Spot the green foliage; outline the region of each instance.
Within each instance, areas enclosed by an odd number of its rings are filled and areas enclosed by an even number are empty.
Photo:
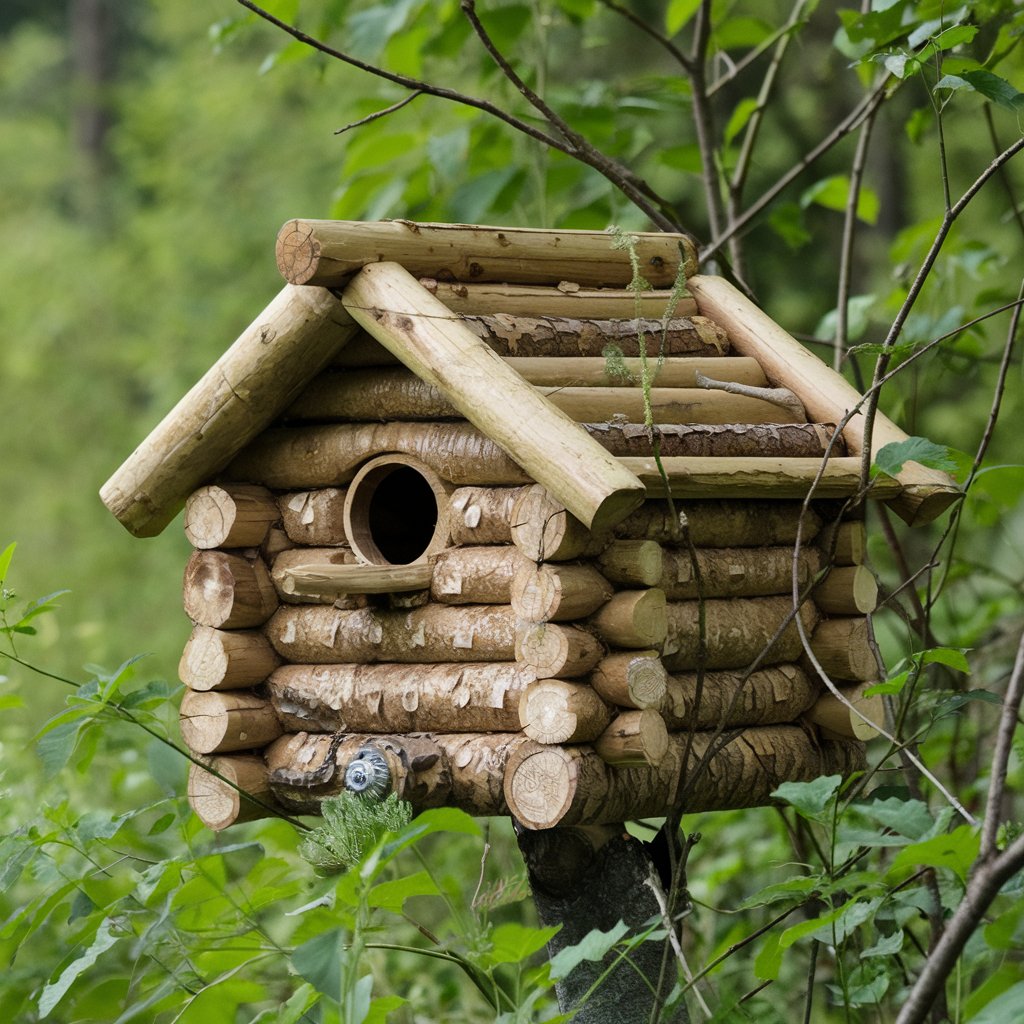
[[[346,791],[337,796],[325,799],[321,804],[324,826],[315,829],[306,836],[299,848],[301,854],[321,873],[335,874],[360,861],[369,850],[379,844],[384,834],[399,832],[411,819],[411,807],[392,793],[383,801],[370,800]]]

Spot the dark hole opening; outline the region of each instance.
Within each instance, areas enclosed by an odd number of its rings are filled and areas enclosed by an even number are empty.
[[[368,510],[368,526],[372,540],[388,564],[411,564],[426,551],[433,537],[438,519],[438,510],[435,495],[428,481],[413,468],[400,466],[383,477],[371,497]]]

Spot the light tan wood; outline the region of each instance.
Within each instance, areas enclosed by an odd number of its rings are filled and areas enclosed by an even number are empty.
[[[577,678],[587,675],[601,660],[606,652],[594,634],[578,627],[552,623],[522,624],[516,634],[515,653],[517,661],[533,670],[539,678]]]
[[[194,690],[226,690],[250,687],[264,681],[281,662],[262,633],[251,630],[220,630],[205,626],[195,626],[184,650],[178,669],[179,677],[184,684]]]
[[[793,549],[785,546],[768,546],[759,548],[696,548],[692,554],[688,549],[668,548],[664,551],[663,574],[658,584],[670,600],[684,600],[702,596],[706,598],[770,596],[792,593],[793,586]],[[797,560],[797,580],[799,589],[807,584],[820,564],[820,554],[816,548],[802,547]]]
[[[317,548],[294,547],[280,553],[274,560],[271,567],[271,578],[280,600],[287,603],[307,604],[332,602],[341,592],[330,583],[330,574],[341,567],[356,565],[355,554],[347,547],[337,546]],[[295,573],[298,569],[300,578],[296,580]]]
[[[234,824],[275,816],[280,812],[269,786],[267,769],[262,757],[254,755],[234,755],[209,758],[208,766],[215,774],[194,762],[189,769],[187,792],[190,805],[203,824],[214,831],[220,831]],[[256,799],[247,799],[247,794]]]
[[[662,762],[668,752],[669,738],[665,722],[661,715],[651,707],[641,710],[632,710],[619,713],[600,736],[594,742],[594,750],[604,762],[614,766],[647,765],[656,766]]]
[[[505,356],[505,363],[533,385],[584,387],[641,387],[644,374],[643,362],[635,356],[609,362],[608,358],[579,356],[557,357]],[[696,374],[701,373],[710,374],[720,379],[762,387],[768,383],[757,361],[748,357],[718,356],[670,356],[663,359],[647,359],[647,373],[652,384],[665,389],[696,387]]]
[[[765,545],[794,544],[799,524],[803,521],[802,537],[805,543],[813,539],[820,528],[820,518],[812,508],[803,513],[800,502],[791,501],[691,500],[671,504],[663,499],[647,502],[619,524],[615,531],[616,536],[629,539],[646,538],[668,545],[678,545],[685,542],[678,517],[684,517],[690,540],[696,547],[759,547]]]
[[[769,665],[798,660],[803,649],[795,621],[789,621],[776,641],[771,640],[792,614],[792,597],[778,597],[715,599],[702,601],[670,602],[667,607],[668,636],[663,649],[663,662],[670,672],[696,670],[701,664],[699,645],[699,616],[703,609],[706,647],[703,665],[707,669],[745,669],[766,652],[762,664]],[[817,613],[811,602],[801,605],[800,617],[809,634],[817,621]]]
[[[405,565],[369,565],[360,563],[331,565],[312,562],[301,562],[282,571],[284,592],[293,595],[310,596],[332,600],[336,596],[352,594],[378,594],[401,593],[429,588],[433,571],[432,565],[424,562]]]
[[[521,697],[519,708],[519,722],[526,736],[540,743],[551,744],[584,742],[596,739],[610,723],[611,715],[609,709],[594,690],[584,683],[555,679],[539,679],[528,687]]]
[[[652,650],[640,651],[614,652],[604,657],[595,668],[589,680],[596,692],[609,703],[624,708],[644,709],[649,707],[660,708],[665,698],[668,678],[659,653]]]
[[[421,378],[435,384],[472,423],[497,443],[538,482],[545,485],[588,527],[609,528],[643,500],[643,487],[568,417],[554,409],[420,285],[404,268],[393,262],[367,265],[348,286],[342,298],[354,318]],[[495,394],[501,395],[501,403],[494,403]]]
[[[865,565],[834,566],[827,575],[814,589],[813,598],[819,609],[826,615],[849,615],[866,614],[875,610],[877,606],[878,589],[875,577]]]
[[[481,545],[508,544],[512,542],[512,514],[516,503],[528,488],[524,487],[493,488],[475,487],[461,487],[452,492],[449,503],[451,539],[453,545]]]
[[[871,634],[869,621],[862,617],[842,617],[822,620],[814,631],[810,641],[810,647],[822,668],[830,678],[836,680],[869,681],[878,676],[878,666],[871,648]]]
[[[817,543],[823,553],[823,562],[841,566],[861,565],[864,561],[866,554],[866,533],[863,521],[845,521],[837,523],[826,523],[817,539]]]
[[[853,387],[794,339],[723,278],[697,275],[687,283],[702,312],[727,329],[738,352],[758,359],[770,380],[793,390],[803,401],[811,418],[825,422],[837,422],[849,411],[860,405],[862,398]],[[931,521],[960,497],[962,492],[948,475],[908,462],[897,476],[902,491],[894,496],[877,492],[877,496],[892,498],[891,507],[910,525]],[[875,418],[872,445],[876,451],[886,444],[906,440],[907,436],[895,423],[879,413]],[[863,413],[857,413],[843,430],[851,454],[859,455],[865,446]]]
[[[512,545],[487,545],[448,549],[440,553],[434,560],[430,588],[431,599],[446,604],[505,604],[511,601],[513,579],[525,562],[524,556]]]
[[[647,587],[659,585],[663,577],[663,551],[660,544],[652,540],[618,540],[610,543],[601,553],[598,558],[598,563],[602,573],[610,582],[622,587]]]
[[[448,546],[450,538],[448,496],[452,488],[422,461],[403,454],[388,454],[372,459],[359,469],[347,490],[344,512],[345,531],[352,549],[361,562],[377,565],[395,565],[422,562]]]
[[[185,612],[196,624],[225,629],[243,629],[261,625],[271,616],[278,604],[277,595],[266,568],[260,559],[248,559],[224,551],[195,551],[187,563],[184,576],[183,601]]]
[[[595,536],[553,495],[541,485],[535,485],[522,492],[513,509],[511,531],[512,540],[528,560],[554,562],[567,561],[585,555],[596,554],[605,545],[605,539]]]
[[[295,545],[282,528],[276,525],[271,527],[259,549],[259,553],[265,564],[271,564],[277,556],[284,551],[292,549]]]
[[[659,289],[637,292],[628,288],[583,288],[572,282],[563,282],[556,286],[453,282],[424,278],[419,282],[454,312],[473,315],[505,313],[519,316],[550,317],[588,317],[602,319],[616,319],[638,317],[660,318],[667,315],[687,317],[697,312],[695,300],[686,295],[680,297],[674,308],[669,309],[669,291]]]
[[[670,676],[666,697],[661,705],[661,710],[669,729],[673,731],[687,729],[708,730],[723,727],[780,724],[794,721],[816,701],[820,693],[817,681],[796,664],[781,664],[757,670],[748,676],[741,672],[707,671],[701,676],[696,672]]]
[[[566,279],[584,287],[628,287],[633,275],[628,252],[612,248],[613,239],[607,232],[498,227],[455,224],[416,223],[403,220],[369,222],[296,219],[287,222],[277,235],[276,261],[284,279],[294,284],[339,285],[365,265],[381,261],[395,261],[416,276],[458,282],[557,285]],[[654,287],[671,287],[679,274],[681,258],[685,275],[696,272],[696,250],[684,234],[632,233],[643,275]]]
[[[721,743],[713,733],[677,734],[670,738],[668,753],[657,767],[608,766],[590,746],[559,747],[525,743],[507,759],[504,785],[506,801],[514,817],[527,828],[536,829],[616,822],[665,814],[679,806],[691,812],[767,805],[771,802],[771,794],[783,781],[810,781],[824,774],[849,775],[865,766],[863,744],[837,741],[814,743],[803,729],[791,725],[747,729]],[[683,756],[689,745],[689,757],[684,767]],[[706,771],[697,769],[706,760]]]
[[[473,662],[515,661],[515,618],[509,606],[489,605],[451,607],[433,603],[407,611],[390,611],[371,608],[352,610],[341,610],[320,605],[282,607],[267,624],[265,631],[275,649],[287,662],[308,664],[326,664],[392,662],[408,663]]]
[[[460,664],[410,665],[397,664],[287,665],[281,667],[268,678],[269,695],[280,720],[287,731],[360,732],[514,732],[519,730],[519,700],[536,676],[529,669],[510,661],[474,665]]]
[[[659,648],[665,640],[667,628],[665,593],[656,587],[644,590],[619,591],[591,618],[590,623],[603,640],[612,646],[632,649]]]
[[[839,688],[844,698],[852,704],[854,710],[831,692],[823,693],[816,702],[803,716],[805,720],[818,726],[834,737],[867,741],[879,735],[879,729],[885,726],[885,709],[881,695],[865,696],[864,691],[871,684],[866,682],[855,686]]]
[[[136,536],[152,536],[160,533],[179,511],[188,495],[215,476],[241,448],[263,431],[289,405],[300,390],[355,333],[356,326],[339,301],[325,289],[287,285],[110,478],[99,492],[106,507]]]
[[[325,487],[320,489],[294,492],[279,495],[277,499],[284,529],[288,537],[296,544],[317,547],[347,544],[343,515],[346,492],[345,488]]]
[[[612,597],[614,590],[608,582],[593,566],[586,564],[565,565],[536,564],[528,562],[517,572],[511,587],[511,602],[513,610],[520,619],[528,622],[571,621],[585,617],[596,611]]]
[[[821,460],[836,430],[830,425],[800,422],[681,423],[657,422],[650,430],[641,422],[611,421],[583,423],[586,432],[612,455],[624,458],[652,458],[656,445],[660,459],[788,459],[799,458]],[[838,441],[831,453],[836,456],[845,454],[845,445]]]
[[[205,692],[187,691],[180,702],[180,728],[184,742],[195,753],[206,754],[263,748],[279,736],[283,731],[270,703],[265,699],[245,691]]]
[[[812,492],[819,499],[852,496],[860,491],[860,460],[851,456],[830,459],[822,473],[820,459],[743,457],[730,458],[688,457],[663,458],[661,462],[668,479],[668,488],[653,458],[625,457],[619,460],[626,469],[640,479],[647,489],[648,497],[661,497],[668,493],[679,498],[740,498],[783,499],[803,497]],[[891,477],[879,476],[871,482],[867,497],[884,500],[892,498],[901,492],[902,484]]]
[[[272,524],[279,519],[279,512],[273,496],[267,489],[258,486],[242,484],[206,485],[190,495],[185,504],[184,526],[186,537],[193,546],[200,549],[258,547],[263,543]]]

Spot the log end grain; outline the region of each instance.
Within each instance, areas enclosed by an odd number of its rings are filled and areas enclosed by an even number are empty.
[[[276,240],[275,253],[278,268],[285,280],[292,284],[304,285],[318,273],[321,253],[321,247],[313,229],[305,220],[293,219],[281,227]]]
[[[554,827],[570,808],[577,788],[577,762],[562,748],[526,743],[508,759],[504,779],[504,792],[506,803],[516,819],[529,829],[544,829]]]
[[[194,763],[190,768],[188,779],[188,798],[191,806],[204,825],[217,832],[235,824],[275,816],[278,812],[268,784],[268,772],[262,757],[243,756],[219,757],[210,760],[209,765],[217,775]],[[249,799],[243,794],[249,794],[257,799]]]

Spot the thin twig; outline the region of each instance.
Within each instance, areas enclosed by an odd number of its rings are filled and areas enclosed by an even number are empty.
[[[667,37],[655,29],[642,17],[628,8],[612,0],[600,0],[602,5],[620,15],[660,45],[678,62],[685,73],[691,74],[691,62],[688,56]]]
[[[423,90],[415,90],[401,100],[388,107],[370,114],[365,117],[350,123],[339,129],[335,130],[334,134],[339,135],[382,118],[401,109],[423,94]]]

